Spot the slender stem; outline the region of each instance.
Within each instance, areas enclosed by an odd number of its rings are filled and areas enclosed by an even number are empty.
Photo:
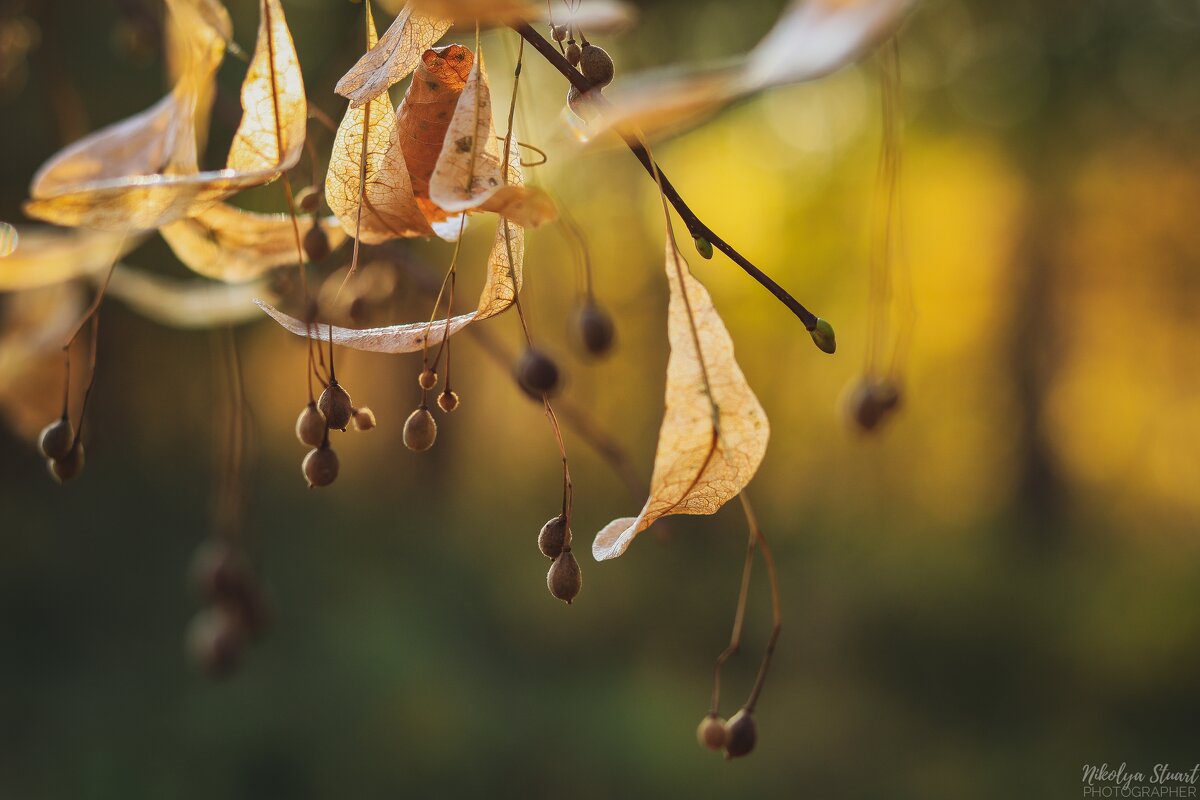
[[[748,539],[741,583],[729,645],[720,653],[715,662],[711,709],[711,714],[716,716],[719,712],[721,670],[726,661],[739,650],[744,621],[753,562],[753,557],[757,540],[755,530],[751,527],[748,532]]]
[[[657,173],[661,182],[662,192],[677,212],[693,237],[705,239],[725,254],[795,314],[810,331],[817,325],[817,318],[788,292],[707,226],[688,205],[663,172],[655,164],[649,153],[636,136],[622,131],[620,135],[634,155],[652,177]],[[575,87],[585,93],[597,88],[567,61],[551,44],[527,23],[516,23],[511,26]]]
[[[748,698],[743,707],[749,712],[753,711],[763,688],[768,670],[782,628],[782,613],[777,572],[773,554],[758,524],[756,516],[745,493],[739,494],[748,525],[756,538],[767,569],[771,595],[773,618],[773,626],[755,682]]]
[[[99,315],[98,311],[91,316],[92,329],[91,334],[91,346],[89,364],[89,378],[85,390],[80,412],[80,420],[75,432],[73,447],[78,445],[81,439],[88,403],[95,383],[98,348]]]

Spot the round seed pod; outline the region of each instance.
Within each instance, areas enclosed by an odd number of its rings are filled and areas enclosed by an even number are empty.
[[[867,433],[875,431],[899,406],[901,397],[899,389],[891,380],[863,377],[848,393],[845,406],[847,414],[852,425]]]
[[[604,356],[610,352],[615,338],[615,326],[612,318],[605,309],[590,299],[578,311],[576,322],[580,340],[588,353],[596,357]]]
[[[303,444],[310,447],[318,447],[325,439],[327,427],[326,418],[319,410],[316,403],[310,401],[299,414],[296,423],[295,430],[298,440]]]
[[[305,235],[303,245],[306,255],[311,262],[320,262],[330,255],[331,249],[327,234],[319,225],[314,225]]]
[[[353,417],[354,427],[360,431],[365,431],[373,429],[376,425],[376,419],[373,412],[370,408],[364,407],[355,410]]]
[[[75,442],[63,459],[49,459],[48,464],[50,471],[57,481],[61,484],[73,479],[81,473],[85,462],[85,454],[82,442]]]
[[[568,89],[567,98],[567,104],[571,112],[582,121],[589,123],[593,122],[599,115],[596,105],[592,101],[594,97],[603,95],[599,88],[593,89],[585,94],[581,93],[574,85]]]
[[[834,354],[836,350],[836,341],[834,329],[828,321],[818,318],[816,323],[813,328],[809,331],[812,339],[819,349],[828,354]]]
[[[538,536],[538,546],[543,555],[550,559],[556,559],[571,542],[571,534],[566,517],[560,514],[545,523]]]
[[[270,627],[272,616],[270,606],[252,574],[243,590],[223,601],[220,606],[233,616],[247,639],[256,640],[262,638]]]
[[[459,396],[454,392],[446,389],[439,395],[437,400],[439,408],[444,412],[449,413],[457,409],[459,405]]]
[[[534,399],[541,399],[543,395],[553,394],[559,385],[560,376],[558,367],[553,360],[539,350],[529,347],[521,356],[516,366],[515,373],[516,378],[522,389]]]
[[[242,553],[223,541],[211,540],[202,544],[194,553],[188,568],[189,581],[201,598],[208,602],[226,601],[245,593],[253,580],[249,563]]]
[[[697,729],[697,738],[701,746],[716,751],[722,750],[726,743],[726,721],[714,713],[710,713],[703,718]]]
[[[555,559],[547,574],[547,585],[551,594],[569,605],[578,594],[582,585],[582,577],[578,563],[567,544]]]
[[[418,375],[418,382],[421,388],[425,390],[431,390],[436,386],[438,379],[437,372],[427,368]]]
[[[565,40],[567,36],[567,30],[566,26],[556,25],[552,25],[551,31],[554,41],[561,42]]]
[[[571,66],[576,67],[580,64],[582,53],[580,46],[572,40],[567,46],[566,51],[566,57]]]
[[[615,72],[614,62],[607,52],[601,48],[586,42],[581,49],[580,69],[584,76],[596,86],[606,86],[613,80]]]
[[[186,636],[186,647],[189,658],[208,678],[216,680],[226,677],[234,670],[240,657],[244,642],[244,634],[236,617],[223,608],[217,607],[199,612],[190,623]]]
[[[318,409],[325,418],[328,428],[333,429],[345,430],[353,415],[354,409],[350,394],[334,380],[326,388],[322,393],[318,402]]]
[[[421,406],[414,411],[407,419],[403,430],[403,440],[406,447],[414,452],[422,452],[431,448],[435,441],[437,433],[437,424],[427,407]]]
[[[48,459],[65,459],[74,444],[74,429],[69,419],[65,416],[44,427],[39,436],[39,448],[44,457]]]
[[[339,470],[339,462],[336,452],[326,443],[321,446],[310,451],[302,461],[302,471],[310,488],[329,486],[336,480]]]
[[[320,205],[320,195],[314,187],[309,186],[301,189],[296,194],[295,201],[298,207],[302,212],[310,214],[316,212]]]
[[[725,724],[725,745],[726,758],[734,758],[747,755],[752,751],[756,743],[757,734],[756,725],[752,712],[742,708]]]

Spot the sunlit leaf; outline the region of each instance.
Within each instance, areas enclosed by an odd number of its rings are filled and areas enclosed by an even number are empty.
[[[209,90],[224,51],[223,35],[203,22],[201,0],[175,0],[171,9],[195,15],[197,29],[208,33],[197,37],[192,52],[197,55],[167,98],[148,111],[83,139],[52,158],[35,177],[25,209],[29,215],[62,225],[124,231],[153,229],[195,213],[244,189],[269,182],[296,164],[303,148],[307,109],[299,63],[279,0],[264,0],[257,46],[242,89],[243,119],[232,144],[226,170],[196,173],[196,113],[204,92]]]
[[[381,39],[337,83],[334,91],[350,100],[352,108],[358,108],[383,95],[393,85],[404,79],[420,64],[422,54],[442,37],[452,24],[449,20],[414,12],[411,6],[405,6]]]
[[[732,340],[706,289],[693,277],[673,241],[668,236],[666,266],[669,287],[668,334],[671,351],[668,362],[664,417],[660,431],[649,498],[637,517],[616,519],[598,533],[591,548],[597,561],[620,557],[639,533],[664,516],[679,514],[712,514],[741,491],[753,477],[763,459],[769,437],[768,419],[735,360]],[[719,411],[719,425],[714,425],[714,404]]]
[[[439,207],[430,197],[430,180],[439,159],[449,126],[474,64],[474,57],[469,49],[460,45],[451,45],[425,51],[396,114],[400,144],[416,198],[426,217],[433,224],[449,219],[456,215]]]
[[[161,325],[183,329],[204,329],[245,323],[260,317],[254,301],[270,294],[269,283],[263,280],[236,285],[210,282],[202,279],[174,279],[122,265],[113,273],[107,293],[122,302],[135,312]]]
[[[572,24],[591,33],[610,33],[629,27],[637,16],[631,4],[614,0],[573,0],[569,3],[557,2],[548,5],[544,0],[412,0],[408,6],[423,13],[466,23],[477,22],[486,26],[497,26],[520,22],[536,22],[551,19],[557,24]]]
[[[19,229],[16,251],[0,260],[0,291],[28,290],[53,285],[91,274],[106,271],[120,258],[141,242],[140,237],[116,233],[43,227],[32,227]]]
[[[242,210],[224,203],[219,203],[197,215],[165,225],[160,232],[180,260],[193,271],[206,277],[226,282],[242,282],[254,279],[277,267],[297,264],[299,259],[294,224],[290,214],[260,214]],[[336,250],[347,238],[336,218],[329,217],[320,221],[332,248]],[[297,219],[301,240],[314,225],[312,217],[302,216]]]
[[[482,56],[476,59],[459,98],[444,139],[429,185],[429,198],[444,211],[458,212],[476,208],[484,203],[503,186],[499,151],[493,122],[491,98]]]
[[[396,237],[430,236],[434,232],[415,198],[409,173],[400,144],[396,115],[385,91],[362,108],[350,107],[338,128],[330,158],[325,188],[326,201],[346,232],[367,244],[377,244]],[[375,27],[367,5],[368,52],[380,49],[375,44]],[[364,138],[366,156],[365,173],[363,169]]]
[[[536,228],[554,221],[557,217],[557,209],[553,201],[546,192],[536,187],[509,185],[501,188],[480,206],[480,210],[494,213],[506,217],[517,225],[528,228]]]
[[[348,348],[373,352],[396,353],[418,352],[426,346],[439,344],[447,335],[453,335],[471,323],[498,315],[511,307],[522,284],[524,252],[524,230],[514,222],[501,218],[488,261],[485,284],[475,311],[435,322],[431,325],[426,321],[369,329],[356,329],[334,326],[321,324],[309,326],[302,321],[280,311],[269,303],[257,301],[260,307],[286,329],[299,336],[310,336],[327,342],[331,336],[334,343]],[[520,181],[519,169],[510,173],[510,180]]]

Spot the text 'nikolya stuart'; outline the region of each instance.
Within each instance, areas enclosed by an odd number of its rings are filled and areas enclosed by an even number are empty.
[[[1155,764],[1149,773],[1130,769],[1123,761],[1118,767],[1112,769],[1105,763],[1098,765],[1085,764],[1082,771],[1083,797],[1118,798],[1197,798],[1197,781],[1200,776],[1200,762],[1187,769],[1175,769],[1168,763]]]

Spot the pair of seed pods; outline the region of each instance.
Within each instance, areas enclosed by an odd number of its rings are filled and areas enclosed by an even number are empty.
[[[582,587],[582,577],[578,563],[571,550],[571,531],[566,516],[561,514],[546,522],[538,535],[538,545],[542,554],[553,561],[547,575],[547,585],[550,592],[554,597],[570,605]]]

